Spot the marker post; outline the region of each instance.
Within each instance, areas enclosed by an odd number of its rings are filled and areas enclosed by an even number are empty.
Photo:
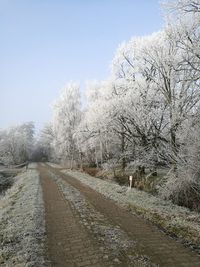
[[[130,188],[131,190],[132,186],[133,176],[129,176]]]

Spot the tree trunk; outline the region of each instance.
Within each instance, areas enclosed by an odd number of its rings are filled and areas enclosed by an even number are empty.
[[[96,167],[99,168],[97,155],[96,148],[95,146],[95,159]]]
[[[82,152],[79,153],[80,157],[80,168],[82,172],[83,169],[83,165]]]
[[[101,139],[100,142],[100,155],[101,165],[102,167],[103,161],[103,147]]]
[[[171,129],[170,131],[171,143],[172,150],[176,156],[177,153],[176,142],[176,133],[174,129]]]
[[[121,137],[121,146],[122,160],[122,174],[124,177],[126,164],[126,159],[124,155],[125,149],[125,136],[124,132],[122,132]]]
[[[171,147],[172,151],[173,163],[172,161],[173,166],[172,168],[174,173],[176,173],[177,168],[176,161],[177,151],[178,153],[176,145],[176,132],[174,128],[173,120],[173,116],[172,107],[170,110],[170,124],[171,128],[170,131]]]

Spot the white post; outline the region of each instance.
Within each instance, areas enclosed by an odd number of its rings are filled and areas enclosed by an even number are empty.
[[[130,190],[132,188],[132,184],[133,176],[129,176],[130,186]]]

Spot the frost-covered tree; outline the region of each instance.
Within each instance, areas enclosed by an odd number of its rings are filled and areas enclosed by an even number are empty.
[[[169,134],[166,133],[165,139],[171,143],[171,157],[174,161],[178,149],[178,145],[176,135],[178,128],[184,120],[193,115],[196,107],[198,106],[200,98],[197,83],[192,77],[194,77],[190,69],[183,69],[183,59],[185,52],[178,47],[176,39],[171,34],[171,28],[167,27],[162,32],[155,33],[150,36],[139,38],[135,38],[126,44],[123,44],[118,50],[113,62],[113,67],[114,75],[119,79],[124,79],[128,82],[137,83],[138,79],[144,78],[148,88],[150,85],[158,94],[165,112],[165,119],[168,119],[168,128]]]
[[[0,157],[3,162],[7,164],[19,164],[24,162],[30,159],[33,150],[34,142],[34,125],[32,122],[28,122],[20,125],[11,127],[1,132],[0,147]]]
[[[176,204],[185,206],[200,211],[200,149],[200,122],[199,117],[191,120],[184,124],[180,137],[181,143],[177,159],[177,168],[176,173],[170,172],[167,177],[168,178],[160,189],[160,193],[163,198],[170,199]]]
[[[164,121],[163,114],[160,110],[161,103],[159,97],[153,89],[147,86],[145,80],[139,79],[136,81],[111,80],[106,82],[99,83],[98,86],[93,84],[88,88],[89,92],[88,95],[96,96],[96,98],[92,97],[92,101],[89,101],[87,109],[83,117],[82,122],[79,127],[79,139],[81,143],[80,147],[85,148],[83,152],[87,152],[88,148],[93,149],[96,164],[109,161],[121,164],[123,172],[127,163],[127,162],[136,158],[146,161],[143,156],[149,154],[146,152],[152,150],[153,147],[157,149],[159,143],[157,138],[160,138],[160,132],[164,125]],[[153,156],[151,155],[145,157],[150,162]]]
[[[185,0],[179,1],[169,1],[167,5],[168,22],[168,26],[166,31],[168,38],[174,42],[178,50],[179,56],[178,64],[174,65],[174,70],[177,76],[177,86],[180,91],[178,104],[178,110],[177,114],[179,119],[176,133],[179,140],[179,148],[176,155],[177,169],[175,173],[170,173],[166,182],[160,191],[161,195],[166,198],[171,199],[177,204],[186,206],[195,209],[200,210],[199,202],[200,198],[199,153],[199,147],[200,143],[199,134],[199,113],[200,91],[199,92],[200,79],[200,1]]]
[[[200,13],[200,4],[199,0],[169,0],[171,1],[167,1],[163,2],[164,6],[165,6],[170,10],[174,12],[175,10],[176,14],[183,14],[190,13],[194,14],[196,13]]]
[[[78,143],[80,148],[82,152],[85,156],[91,163],[95,163],[97,166],[101,163],[102,164],[105,159],[108,159],[108,143],[109,137],[111,133],[108,133],[108,125],[110,118],[108,122],[107,102],[105,101],[106,97],[104,94],[105,91],[108,97],[109,86],[108,83],[103,83],[92,82],[88,83],[86,92],[87,98],[87,107],[83,115],[83,119],[78,128],[77,135]]]
[[[35,144],[33,153],[32,158],[35,161],[56,161],[56,159],[54,155],[53,147],[54,135],[52,125],[51,123],[47,123],[41,131],[36,143]]]
[[[57,101],[55,103],[53,109],[53,120],[52,122],[54,139],[53,143],[53,147],[56,154],[58,160],[66,160],[70,161],[72,167],[73,162],[78,156],[79,151],[76,142],[76,138],[75,136],[77,127],[80,122],[81,116],[81,109],[80,96],[79,85],[76,83],[69,83],[65,87]]]

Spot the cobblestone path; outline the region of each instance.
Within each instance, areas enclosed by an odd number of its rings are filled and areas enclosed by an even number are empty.
[[[74,178],[67,176],[59,171],[59,170],[43,164],[39,168],[42,181],[45,206],[46,211],[45,213],[47,236],[46,244],[47,248],[47,256],[52,267],[57,266],[64,267],[77,266],[118,266],[122,267],[131,266],[166,266],[173,267],[184,266],[191,267],[200,266],[200,257],[194,252],[177,242],[143,219],[135,215],[131,214],[123,208],[80,182]]]

